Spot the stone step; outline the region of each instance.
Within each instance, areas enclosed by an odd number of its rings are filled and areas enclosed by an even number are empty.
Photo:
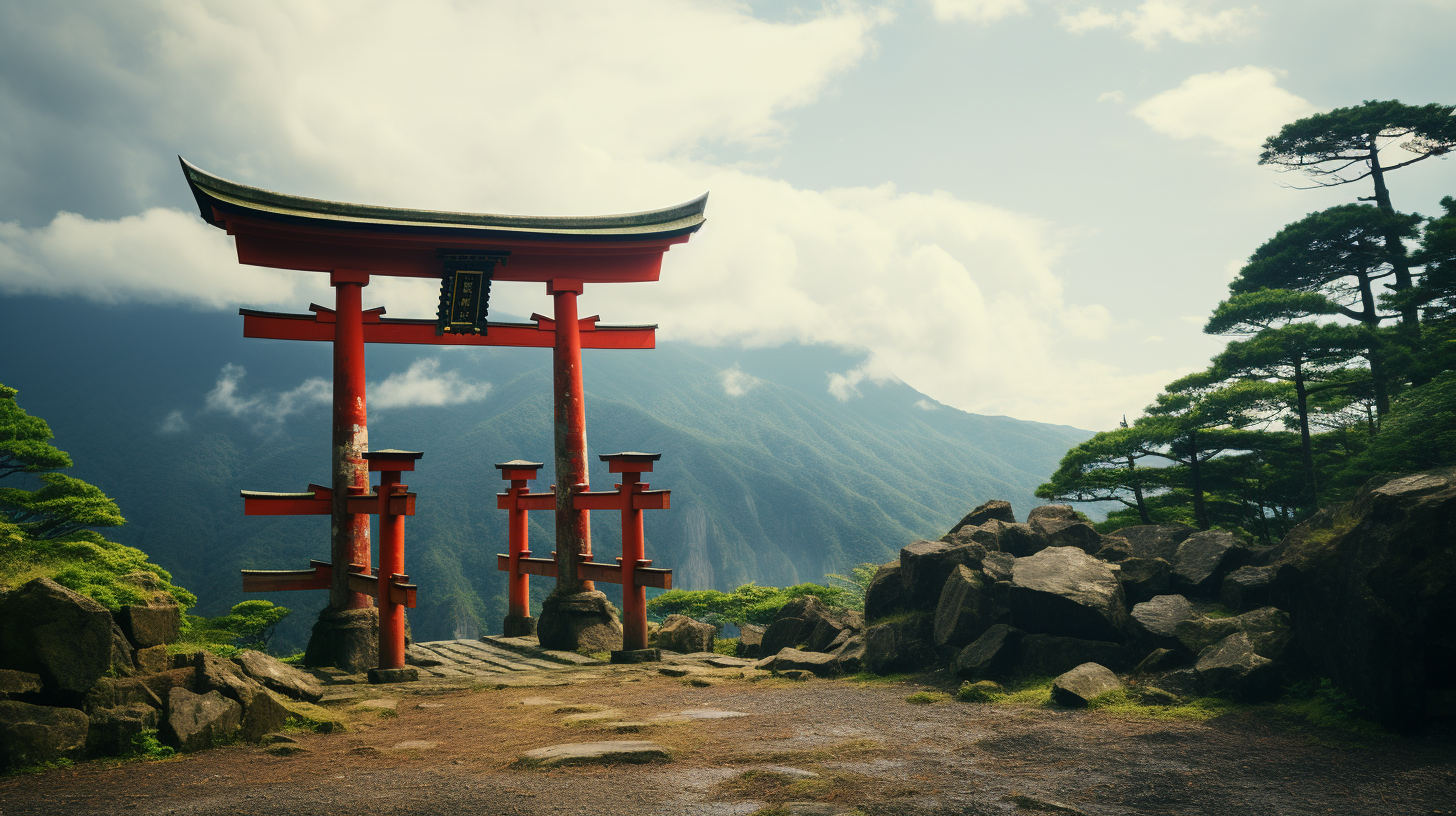
[[[583,666],[588,665],[603,665],[604,661],[571,652],[543,649],[535,637],[482,636],[481,642],[520,654],[563,665]]]
[[[432,644],[433,648],[439,653],[447,655],[458,663],[490,666],[498,670],[511,671],[528,671],[535,668],[518,660],[514,660],[509,657],[499,657],[472,649],[459,642],[449,641]]]
[[[560,668],[566,664],[523,655],[488,645],[482,642],[461,640],[456,642],[458,646],[463,647],[478,655],[483,659],[492,659],[523,664],[538,669],[551,670]]]

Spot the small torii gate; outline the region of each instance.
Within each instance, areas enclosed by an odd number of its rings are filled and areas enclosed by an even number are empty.
[[[555,491],[557,595],[593,589],[592,580],[580,578],[578,565],[592,560],[588,509],[576,505],[575,494],[589,492],[581,348],[654,348],[655,326],[597,326],[597,317],[579,318],[577,300],[588,284],[656,281],[664,252],[687,239],[703,225],[707,195],[674,207],[621,215],[575,217],[498,215],[433,211],[333,202],[284,194],[223,180],[179,159],[203,221],[231,234],[241,264],[328,273],[335,292],[334,309],[311,305],[312,315],[242,310],[245,337],[332,342],[334,361],[332,484],[324,493],[312,488],[313,501],[329,500],[332,520],[328,608],[322,613],[307,655],[313,663],[359,670],[360,639],[369,637],[350,610],[367,610],[374,600],[350,584],[349,574],[371,575],[368,518],[350,499],[368,491],[368,440],[364,355],[365,343],[552,347],[556,478],[569,489]],[[362,310],[362,289],[375,274],[441,280],[440,303],[435,321],[384,319],[384,308]],[[555,307],[551,318],[533,313],[531,324],[487,322],[489,292],[492,281],[544,282]],[[314,568],[312,583],[322,583],[321,573]]]

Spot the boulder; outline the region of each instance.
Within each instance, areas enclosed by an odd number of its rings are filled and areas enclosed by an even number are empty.
[[[1075,547],[1049,548],[1031,556],[1016,559],[1008,598],[1012,620],[1017,627],[1032,632],[1096,640],[1121,640],[1128,621],[1121,584],[1113,570],[1105,563]]]
[[[40,675],[48,692],[59,692],[61,696],[79,697],[112,667],[112,617],[105,607],[46,578],[37,578],[0,597],[0,667]]]
[[[994,526],[998,550],[1009,553],[1017,557],[1027,557],[1045,549],[1047,545],[1046,539],[1037,532],[1028,524],[1009,524],[993,521],[986,526]]]
[[[973,642],[986,629],[985,613],[987,605],[987,582],[981,573],[963,565],[957,565],[947,578],[934,614],[932,636],[932,642],[938,647],[962,648]]]
[[[782,608],[773,622],[764,633],[760,647],[763,654],[775,654],[783,648],[798,648],[808,651],[828,651],[839,646],[851,634],[863,628],[863,617],[859,613],[828,608],[817,596],[807,595],[790,601]]]
[[[245,675],[266,687],[294,699],[314,703],[323,697],[323,687],[315,677],[266,654],[253,650],[244,650],[233,656],[232,661],[242,670]]]
[[[735,652],[737,656],[745,658],[757,658],[761,656],[760,646],[765,632],[765,627],[751,624],[742,624],[739,628],[740,632],[739,639]]]
[[[870,622],[892,615],[906,608],[906,594],[904,584],[901,578],[901,568],[899,562],[893,562],[879,567],[866,589],[864,611],[865,619]]]
[[[136,669],[139,673],[150,674],[170,670],[172,666],[172,658],[165,645],[159,645],[137,649],[134,655]]]
[[[1132,632],[1145,646],[1173,648],[1179,644],[1176,628],[1179,623],[1194,618],[1194,612],[1191,603],[1182,595],[1160,595],[1134,606],[1130,615]]]
[[[1172,563],[1176,556],[1179,545],[1197,530],[1192,527],[1181,524],[1171,525],[1142,525],[1122,528],[1110,534],[1129,542],[1132,556],[1142,558],[1161,558]]]
[[[793,670],[804,670],[823,677],[839,675],[841,671],[836,655],[822,652],[808,652],[786,647],[776,654],[762,659],[753,665],[758,668],[781,672]]]
[[[306,667],[335,667],[351,673],[363,672],[376,665],[378,653],[378,616],[376,608],[348,609],[333,609],[326,607],[314,623],[303,661]]]
[[[928,638],[928,615],[910,615],[893,619],[871,626],[865,630],[863,664],[867,670],[879,674],[919,671],[935,663],[938,657]]]
[[[179,687],[171,689],[167,701],[167,712],[164,721],[163,736],[174,747],[182,751],[193,751],[209,748],[234,738],[240,731],[243,707],[214,689],[200,696]]]
[[[1224,576],[1248,557],[1248,549],[1240,539],[1232,533],[1219,530],[1208,530],[1192,534],[1180,544],[1172,564],[1172,574],[1175,585],[1190,593],[1206,596],[1214,595]]]
[[[1451,668],[1456,664],[1456,561],[1452,549],[1452,531],[1456,529],[1456,467],[1392,478],[1379,478],[1367,483],[1348,504],[1326,508],[1292,530],[1274,553],[1270,564],[1276,568],[1274,601],[1291,613],[1297,647],[1316,674],[1326,677],[1389,726],[1419,725],[1427,716],[1427,697],[1456,689]]]
[[[1075,667],[1056,677],[1052,685],[1051,698],[1054,703],[1068,707],[1086,707],[1091,700],[1102,694],[1123,688],[1121,681],[1107,668],[1094,662],[1088,662]]]
[[[40,692],[43,687],[41,676],[35,673],[4,669],[0,669],[0,700],[13,699],[32,696]]]
[[[1028,676],[1055,676],[1084,663],[1093,662],[1108,666],[1121,671],[1131,666],[1135,654],[1130,649],[1118,643],[1040,634],[1027,634],[1021,640],[1016,672]]]
[[[953,663],[953,668],[957,676],[965,680],[978,680],[983,678],[1002,679],[1009,677],[1015,672],[1020,659],[1020,645],[1025,633],[1020,630],[1005,624],[996,624],[987,629],[979,638],[960,652]]]
[[[1075,547],[1090,554],[1099,552],[1102,548],[1102,537],[1089,523],[1075,519],[1041,517],[1028,522],[1033,531],[1042,537],[1047,547],[1059,547],[1066,546]]]
[[[1274,607],[1265,607],[1236,616],[1220,618],[1199,615],[1177,623],[1175,627],[1175,636],[1190,653],[1199,654],[1208,647],[1235,633],[1242,633],[1247,637],[1255,651],[1265,658],[1277,660],[1282,657],[1290,642],[1292,631],[1288,614]]]
[[[99,710],[144,705],[160,710],[165,708],[165,700],[168,688],[163,688],[160,694],[149,685],[148,681],[156,682],[158,675],[150,677],[110,678],[105,677],[98,679],[85,696],[82,707],[88,714]],[[188,680],[192,680],[192,672],[187,670]]]
[[[1253,701],[1271,698],[1278,690],[1273,661],[1257,653],[1249,637],[1242,632],[1235,632],[1203,651],[1194,667],[1200,687],[1205,691],[1227,696],[1240,701]]]
[[[923,611],[931,611],[935,609],[947,578],[959,564],[975,570],[979,570],[983,559],[989,550],[979,543],[951,544],[943,542],[916,541],[900,550],[901,579],[904,587],[906,608]]]
[[[1148,600],[1155,596],[1167,593],[1172,586],[1171,563],[1161,558],[1130,557],[1118,562],[1118,579],[1122,583],[1128,602],[1136,603]]]
[[[1171,670],[1183,663],[1185,659],[1180,651],[1166,648],[1157,648],[1144,657],[1133,670],[1133,674],[1142,675],[1155,674]]]
[[[279,730],[288,716],[287,710],[268,694],[262,684],[244,674],[240,667],[207,652],[199,652],[193,657],[198,691],[204,693],[216,691],[235,701],[241,706],[240,738],[252,742],[260,741],[266,734]]]
[[[1115,536],[1102,536],[1102,547],[1094,553],[1100,559],[1111,562],[1120,562],[1133,557],[1132,544],[1125,539]]]
[[[114,676],[128,676],[136,672],[135,655],[135,650],[120,627],[113,622],[111,628],[111,646],[109,672]]]
[[[1265,606],[1272,604],[1275,571],[1273,567],[1245,566],[1231,572],[1223,580],[1219,597],[1222,604],[1229,609],[1241,611],[1256,607]]]
[[[623,630],[616,609],[600,590],[561,595],[551,594],[542,603],[542,611],[537,622],[537,633],[540,645],[544,648],[564,651],[583,649],[590,651],[618,651],[622,649]]]
[[[123,606],[118,617],[118,622],[132,644],[139,648],[173,643],[179,638],[182,610],[169,594],[159,592],[153,594],[147,603]]]
[[[118,707],[93,709],[89,715],[89,727],[86,742],[86,753],[92,756],[115,756],[132,752],[135,739],[145,731],[157,729],[160,721],[160,711],[148,704],[132,704]]]
[[[1062,504],[1058,505],[1043,505],[1032,508],[1028,514],[1027,519],[1028,524],[1041,520],[1079,521],[1076,511],[1069,505]]]
[[[64,759],[80,758],[85,748],[89,723],[87,715],[77,709],[40,706],[17,701],[0,701],[0,769],[11,769]]]
[[[701,622],[684,615],[674,614],[667,617],[657,631],[654,642],[657,647],[685,654],[713,651],[716,629],[712,624]]]
[[[992,582],[1011,582],[1013,575],[1013,570],[1016,556],[1005,552],[989,552],[982,561],[982,571]]]
[[[950,530],[948,535],[952,535],[967,527],[978,527],[988,521],[998,520],[1008,524],[1015,524],[1015,518],[1012,506],[1006,501],[993,499],[974,509]]]
[[[864,639],[863,635],[855,635],[850,637],[837,649],[833,653],[837,667],[842,674],[850,675],[857,674],[862,670],[865,652]]]

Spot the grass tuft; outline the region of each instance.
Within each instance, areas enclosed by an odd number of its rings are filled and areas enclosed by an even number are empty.
[[[1087,708],[1125,719],[1167,721],[1188,721],[1201,722],[1231,713],[1238,708],[1237,704],[1225,699],[1213,697],[1203,697],[1171,705],[1161,705],[1148,702],[1134,691],[1125,688],[1111,691],[1090,700]]]
[[[951,699],[951,695],[945,692],[919,691],[909,695],[904,699],[908,703],[918,705],[928,705],[949,702]]]

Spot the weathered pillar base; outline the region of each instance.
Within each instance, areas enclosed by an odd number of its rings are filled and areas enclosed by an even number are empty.
[[[503,629],[503,636],[508,637],[528,637],[536,634],[537,628],[537,622],[534,617],[527,615],[508,615],[504,618]]]
[[[333,667],[352,673],[360,673],[376,666],[378,662],[378,646],[379,628],[377,610],[373,608],[351,609],[334,609],[324,608],[313,628],[303,661],[307,667]]]
[[[659,662],[661,658],[661,651],[657,648],[647,648],[632,650],[615,650],[610,653],[610,662],[614,664],[631,664],[651,662]]]
[[[543,601],[541,614],[537,622],[537,634],[542,648],[565,651],[588,650],[606,652],[616,651],[622,648],[623,630],[617,610],[601,591],[588,591],[579,593],[560,595],[552,594]]]
[[[369,683],[376,684],[411,682],[418,680],[418,671],[415,667],[393,668],[376,668],[368,669],[367,675]]]

